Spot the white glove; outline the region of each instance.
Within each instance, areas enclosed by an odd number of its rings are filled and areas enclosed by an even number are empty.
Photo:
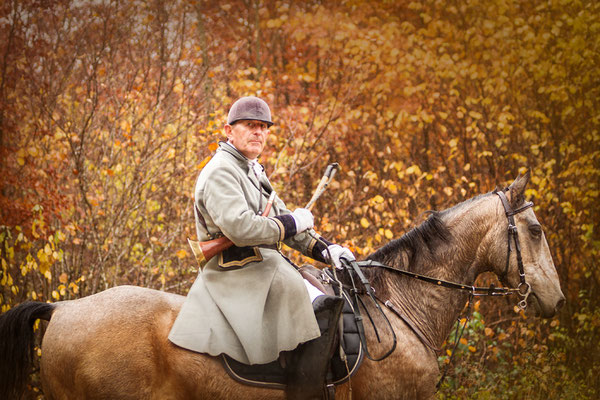
[[[337,244],[331,244],[327,249],[322,252],[324,258],[329,261],[334,263],[332,264],[338,269],[342,269],[342,264],[340,259],[343,258],[349,261],[354,261],[355,257],[351,251],[347,248],[341,246]],[[329,254],[332,257],[329,260]]]
[[[314,226],[314,218],[312,214],[308,209],[303,208],[299,208],[294,210],[291,214],[294,219],[296,227],[296,233],[299,233],[311,228]]]

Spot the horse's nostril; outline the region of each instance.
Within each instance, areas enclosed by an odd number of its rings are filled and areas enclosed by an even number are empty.
[[[556,311],[560,310],[564,305],[565,303],[566,302],[564,297],[562,298],[557,302],[556,307]]]

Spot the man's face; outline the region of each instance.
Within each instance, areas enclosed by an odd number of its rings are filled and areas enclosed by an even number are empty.
[[[225,125],[225,132],[230,143],[234,145],[241,153],[249,159],[255,159],[260,155],[265,145],[267,136],[269,133],[269,127],[267,123],[255,120],[241,120],[232,125]]]

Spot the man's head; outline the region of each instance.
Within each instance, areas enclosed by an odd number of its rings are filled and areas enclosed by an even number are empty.
[[[229,112],[225,131],[229,142],[235,146],[241,153],[249,159],[255,159],[263,150],[266,142],[266,138],[269,132],[269,127],[274,124],[271,119],[271,112],[266,102],[256,97],[242,97],[233,104]]]
[[[227,124],[232,125],[241,120],[255,120],[267,123],[269,127],[273,125],[271,118],[271,112],[269,107],[265,101],[257,97],[251,96],[243,97],[237,100],[232,106],[229,112],[227,120]]]

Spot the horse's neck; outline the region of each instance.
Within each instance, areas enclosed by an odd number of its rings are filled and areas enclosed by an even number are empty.
[[[477,258],[481,256],[480,248],[484,237],[489,229],[489,216],[484,215],[475,204],[469,204],[457,209],[452,209],[443,214],[443,219],[451,234],[450,242],[438,246],[434,251],[433,258],[418,251],[413,254],[398,254],[395,260],[412,259],[410,270],[425,275],[444,280],[471,285],[480,272],[479,266],[483,262]],[[437,286],[410,278],[388,275],[386,291],[391,301],[421,332],[430,343],[439,347],[447,337],[455,321],[464,307],[467,297],[464,292]],[[403,268],[402,264],[395,267]]]

